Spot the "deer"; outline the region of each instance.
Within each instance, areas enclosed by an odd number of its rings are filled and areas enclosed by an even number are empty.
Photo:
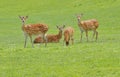
[[[48,43],[58,43],[62,37],[62,33],[65,26],[65,25],[61,26],[56,26],[59,31],[58,34],[49,34],[46,36],[48,41]],[[42,36],[37,36],[34,41],[35,44],[40,43],[44,43],[46,41],[42,41],[44,40],[40,37]]]
[[[82,14],[79,15],[77,15],[78,25],[80,29],[81,33],[81,37],[80,41],[82,41],[82,36],[84,31],[86,33],[87,43],[88,41],[88,31],[93,31],[93,35],[92,40],[96,34],[96,41],[98,37],[98,33],[97,29],[99,26],[99,24],[97,20],[96,19],[92,19],[81,21],[81,17],[84,15]]]
[[[71,27],[67,27],[66,29],[65,27],[64,34],[64,42],[66,42],[66,46],[70,45],[69,44],[70,39],[73,45],[74,42],[74,38],[73,37],[74,33],[74,29]]]
[[[39,24],[30,24],[26,25],[25,22],[28,18],[28,16],[21,16],[19,15],[20,20],[21,18],[22,24],[22,30],[24,34],[25,38],[24,44],[24,48],[26,48],[26,45],[28,37],[30,38],[32,46],[34,49],[34,45],[32,44],[34,44],[32,38],[33,35],[41,35],[43,40],[45,40],[45,48],[47,45],[47,41],[46,34],[48,30],[48,26],[45,24],[37,23]]]

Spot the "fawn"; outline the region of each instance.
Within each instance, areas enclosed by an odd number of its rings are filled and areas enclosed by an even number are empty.
[[[67,27],[66,29],[65,27],[64,34],[64,42],[66,42],[66,46],[70,45],[69,44],[70,39],[73,45],[74,40],[73,36],[74,32],[74,29],[71,27]]]
[[[45,47],[47,44],[47,40],[46,35],[45,37],[47,30],[48,32],[48,26],[44,24],[33,24],[25,25],[25,22],[27,18],[28,20],[28,16],[19,16],[20,20],[21,18],[22,24],[22,29],[24,33],[25,38],[24,47],[25,49],[26,45],[28,36],[29,36],[32,44],[32,47],[34,47],[32,39],[33,34],[34,35],[41,35],[43,40],[45,40]]]
[[[49,34],[46,36],[48,41],[48,43],[54,43],[52,42],[57,43],[58,43],[62,37],[62,33],[65,26],[65,25],[61,26],[55,26],[57,27],[59,31],[58,34],[54,35],[56,34]],[[42,41],[44,40],[40,37],[42,36],[39,36],[35,38],[34,42],[35,44],[38,43],[44,43],[46,41]]]

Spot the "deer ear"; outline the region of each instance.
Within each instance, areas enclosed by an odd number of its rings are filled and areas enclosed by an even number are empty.
[[[18,15],[19,18],[22,18],[20,17],[22,16]]]
[[[63,25],[63,28],[65,28],[65,25]]]
[[[55,26],[58,28],[59,28],[57,25]]]
[[[83,13],[79,14],[82,16],[83,16]]]
[[[28,16],[25,17],[28,18]]]

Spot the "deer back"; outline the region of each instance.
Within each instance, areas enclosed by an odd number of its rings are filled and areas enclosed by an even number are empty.
[[[80,25],[79,23],[80,27],[81,27],[85,30],[91,30],[99,28],[98,27],[98,23],[96,19],[93,19],[89,20],[81,21]]]
[[[71,36],[73,36],[74,30],[72,27],[67,27],[64,31],[64,39],[65,41],[69,41]]]
[[[35,34],[41,34],[41,33],[45,34],[48,30],[48,26],[44,24],[32,24],[28,25],[25,25],[22,27],[23,31],[30,35]]]

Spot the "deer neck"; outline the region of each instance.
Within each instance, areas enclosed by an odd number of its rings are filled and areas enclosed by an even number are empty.
[[[62,38],[62,31],[59,31],[58,36],[59,39]]]
[[[24,31],[25,26],[25,22],[23,22],[22,25],[22,30]]]
[[[81,22],[80,18],[79,20],[78,18],[78,24],[82,23]]]
[[[78,26],[81,27],[82,25],[81,26],[82,23],[80,19],[78,19]]]
[[[25,22],[22,22],[22,26],[25,26]]]

